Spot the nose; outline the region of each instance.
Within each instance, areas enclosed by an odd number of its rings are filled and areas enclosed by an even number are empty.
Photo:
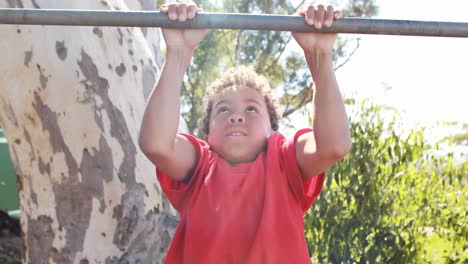
[[[243,116],[237,114],[233,114],[229,119],[230,123],[234,124],[237,123],[244,123],[244,121],[245,121]]]

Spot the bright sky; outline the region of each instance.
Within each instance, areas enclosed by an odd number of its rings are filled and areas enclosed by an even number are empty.
[[[371,97],[382,103],[393,106],[406,113],[408,121],[423,124],[433,123],[437,121],[456,121],[468,123],[468,39],[450,38],[416,37],[361,35],[360,48],[346,65],[337,71],[337,75],[343,94],[354,94],[358,97]],[[376,18],[441,21],[468,22],[468,0],[447,0],[443,1],[425,0],[376,0],[380,11]],[[393,88],[386,92],[384,86]]]

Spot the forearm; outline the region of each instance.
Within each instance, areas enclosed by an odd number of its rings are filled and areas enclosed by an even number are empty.
[[[313,126],[317,151],[322,151],[334,155],[341,156],[347,153],[350,147],[350,130],[347,116],[344,104],[334,72],[332,57],[332,53],[324,53],[311,51],[305,54],[308,65],[314,81],[315,87],[313,102],[313,111],[314,115],[313,122]]]
[[[163,66],[160,77],[148,100],[143,117],[140,131],[139,142],[140,146],[144,152],[154,153],[159,152],[167,153],[173,149],[178,127],[180,112],[180,87],[182,86],[183,78],[192,56],[192,52],[188,51],[174,50],[167,49],[166,60]]]

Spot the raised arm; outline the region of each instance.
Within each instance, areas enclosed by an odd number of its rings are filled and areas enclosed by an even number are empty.
[[[337,36],[336,34],[310,33],[293,33],[294,38],[303,49],[305,58],[313,78],[315,89],[313,101],[313,127],[314,133],[303,134],[298,140],[296,144],[296,154],[298,163],[304,177],[311,177],[323,172],[337,161],[346,155],[351,147],[350,130],[344,104],[334,72],[332,56],[333,50],[333,45]],[[302,11],[298,14],[305,17],[306,23],[317,28],[328,27],[332,25],[334,19],[338,19],[342,16],[340,12],[335,12],[332,6],[325,7],[320,5],[315,8],[314,6],[309,6],[306,11]]]
[[[180,114],[180,88],[182,84],[184,75],[188,67],[195,49],[208,31],[204,29],[193,30],[163,29],[163,36],[165,40],[167,49],[166,55],[166,59],[159,78],[147,102],[141,125],[139,139],[139,145],[144,154],[162,171],[168,176],[175,180],[182,180],[186,178],[194,168],[197,160],[195,148],[186,138],[177,134],[179,116]],[[170,2],[161,6],[161,12],[168,13],[169,19],[183,21],[193,18],[200,9],[192,2],[186,3]]]

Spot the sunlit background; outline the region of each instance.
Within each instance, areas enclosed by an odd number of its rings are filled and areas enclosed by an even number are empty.
[[[394,106],[405,112],[409,120],[416,123],[432,124],[436,121],[449,121],[468,122],[468,74],[467,70],[468,56],[468,39],[453,38],[378,36],[362,35],[360,48],[356,52],[354,57],[341,69],[337,73],[341,85],[345,93],[353,93],[364,96],[370,96],[383,103]],[[399,0],[385,1],[381,0],[376,2],[380,9],[378,18],[468,22],[468,1],[458,0],[441,1],[425,0],[417,0],[407,1]]]
[[[395,108],[401,113],[402,121],[407,128],[417,128],[423,126],[427,128],[425,134],[429,140],[433,142],[452,134],[461,132],[464,124],[468,124],[468,39],[457,38],[371,35],[346,35],[347,38],[359,38],[359,47],[348,62],[336,71],[337,77],[344,97],[362,99],[368,98],[376,103],[390,106]],[[437,1],[433,0],[394,0],[388,1],[376,0],[379,12],[373,18],[411,20],[460,22],[468,22],[468,1],[460,0]],[[300,47],[291,40],[291,49],[300,51]],[[326,3],[326,1],[308,1],[312,3]],[[468,151],[465,147],[458,151]],[[301,1],[293,0],[295,5]]]

